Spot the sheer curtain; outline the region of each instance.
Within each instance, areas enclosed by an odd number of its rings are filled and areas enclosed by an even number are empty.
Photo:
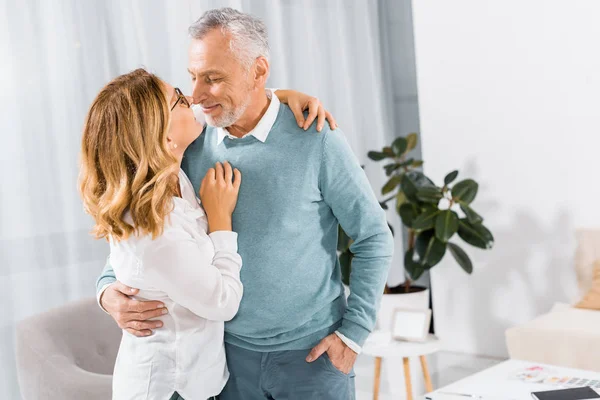
[[[107,244],[90,238],[91,219],[84,214],[76,188],[81,129],[85,113],[94,96],[107,81],[119,74],[144,66],[175,86],[190,88],[186,70],[187,26],[208,9],[228,5],[263,18],[269,28],[272,53],[270,86],[294,88],[318,96],[337,118],[353,149],[364,164],[368,150],[380,147],[392,137],[386,85],[382,80],[378,1],[356,0],[187,1],[57,0],[1,1],[0,6],[0,97],[1,123],[0,168],[1,180],[0,213],[0,302],[4,310],[0,325],[0,398],[19,399],[13,349],[15,324],[23,318],[71,301],[94,294],[94,281],[107,256]],[[374,188],[379,189],[384,179],[378,165],[366,165]]]

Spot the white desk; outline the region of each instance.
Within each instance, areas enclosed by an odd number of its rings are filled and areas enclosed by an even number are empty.
[[[513,377],[520,371],[532,366],[542,366],[551,376],[565,376],[596,380],[600,380],[600,372],[589,371],[565,368],[538,363],[515,360],[509,360],[461,380],[426,395],[425,400],[532,400],[531,392],[562,389],[569,386],[559,386],[537,382],[527,382]]]

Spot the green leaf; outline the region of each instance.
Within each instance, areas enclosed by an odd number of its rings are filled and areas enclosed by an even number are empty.
[[[446,250],[446,244],[440,241],[435,237],[430,240],[427,252],[425,258],[425,264],[428,269],[433,267],[439,263],[443,258],[445,254]]]
[[[470,179],[466,179],[455,184],[451,189],[452,197],[464,203],[469,204],[475,199],[478,189],[478,184],[474,180]]]
[[[413,222],[417,215],[418,211],[415,205],[410,203],[403,203],[400,207],[398,212],[404,225],[409,228],[412,228]]]
[[[463,270],[469,274],[471,274],[473,270],[473,266],[471,261],[468,255],[462,248],[457,245],[453,243],[448,243],[448,248],[450,252],[457,262],[463,269]]]
[[[418,267],[420,268],[416,268],[411,276],[411,279],[414,281],[418,280],[422,275],[425,271],[426,269],[422,267]]]
[[[472,224],[479,224],[483,222],[483,218],[477,213],[468,205],[464,203],[459,203],[461,209],[464,213],[467,218],[468,221]]]
[[[383,148],[383,153],[390,157],[395,157],[395,155],[393,149],[390,147],[388,146]]]
[[[421,260],[421,264],[426,268],[430,268],[438,264],[444,256],[446,249],[446,244],[435,238],[434,229],[422,232],[417,237],[415,246]]]
[[[408,144],[407,140],[403,137],[397,137],[393,142],[391,147],[396,155],[396,156],[400,156],[405,153],[405,152],[407,148]]]
[[[419,261],[414,259],[415,257],[415,249],[411,248],[405,252],[404,261],[404,266],[406,271],[409,275],[412,280],[416,280],[424,273],[425,269],[419,262]]]
[[[349,285],[350,283],[351,267],[353,255],[349,250],[340,254],[339,259],[341,270],[342,276],[342,280],[344,284]]]
[[[425,253],[428,243],[431,238],[435,236],[435,233],[433,229],[429,229],[431,230],[424,231],[418,234],[415,241],[415,247],[416,251],[419,256],[422,264],[423,256]]]
[[[440,188],[433,186],[425,186],[418,189],[417,194],[417,198],[422,201],[428,203],[436,204],[443,198],[443,194]]]
[[[458,232],[459,236],[466,242],[476,247],[483,249],[491,249],[494,243],[494,239],[492,233],[485,227],[481,224],[472,224],[466,219],[461,219],[459,223],[459,227]]]
[[[409,159],[400,163],[399,165],[402,167],[406,167],[412,165],[412,164],[414,161],[414,159],[412,158]]]
[[[446,185],[448,185],[454,181],[457,177],[459,172],[457,170],[450,172],[444,179],[445,186]]]
[[[369,151],[367,155],[371,160],[378,161],[382,160],[389,157],[385,153],[374,151]]]
[[[401,206],[407,202],[407,199],[405,194],[401,191],[399,191],[396,196],[396,209],[398,213],[399,211]]]
[[[412,227],[413,229],[422,231],[434,228],[436,220],[440,212],[437,208],[433,208],[427,210],[416,217],[413,222]]]
[[[400,175],[393,175],[388,181],[382,188],[382,194],[384,195],[391,192],[392,191],[399,185],[402,179]]]
[[[405,269],[409,271],[409,272],[416,267],[420,267],[420,264],[418,260],[415,260],[415,250],[414,248],[410,248],[405,252],[404,259],[404,265]]]
[[[457,232],[459,224],[459,219],[456,213],[450,210],[444,210],[439,213],[436,218],[435,225],[435,233],[437,238],[441,241],[445,243]]]
[[[417,133],[411,133],[406,137],[407,143],[407,151],[409,151],[413,150],[416,146],[418,141],[418,137]]]
[[[404,176],[401,182],[401,190],[405,195],[407,199],[413,202],[417,202],[418,200],[416,196],[418,189],[411,176],[411,172],[404,175]]]
[[[424,161],[423,160],[416,160],[412,163],[412,167],[416,167],[415,168],[422,166],[424,163]]]
[[[384,170],[385,170],[387,176],[389,176],[395,171],[401,167],[401,165],[397,163],[392,163],[384,166]]]
[[[431,186],[434,187],[436,186],[433,181],[432,181],[420,171],[411,171],[406,174],[414,183],[417,187]]]

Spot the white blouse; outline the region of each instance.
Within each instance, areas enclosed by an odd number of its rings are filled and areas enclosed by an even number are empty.
[[[229,378],[224,347],[224,322],[233,318],[238,310],[243,291],[240,275],[242,261],[237,251],[237,234],[229,231],[219,231],[208,234],[207,218],[186,175],[181,170],[179,176],[182,198],[174,197],[174,209],[166,220],[164,233],[153,241],[150,235],[134,236],[120,242],[110,241],[110,261],[117,279],[126,285],[141,289],[135,300],[157,300],[164,303],[169,313],[159,318],[164,325],[147,337],[137,337],[124,330],[114,371],[113,384],[113,399],[123,400],[138,399],[166,400],[176,391],[186,400],[205,399],[219,394]]]

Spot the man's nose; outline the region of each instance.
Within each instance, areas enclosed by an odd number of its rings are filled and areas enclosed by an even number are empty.
[[[208,98],[207,93],[205,86],[200,83],[199,84],[197,80],[193,87],[192,96],[192,104],[199,104]]]

